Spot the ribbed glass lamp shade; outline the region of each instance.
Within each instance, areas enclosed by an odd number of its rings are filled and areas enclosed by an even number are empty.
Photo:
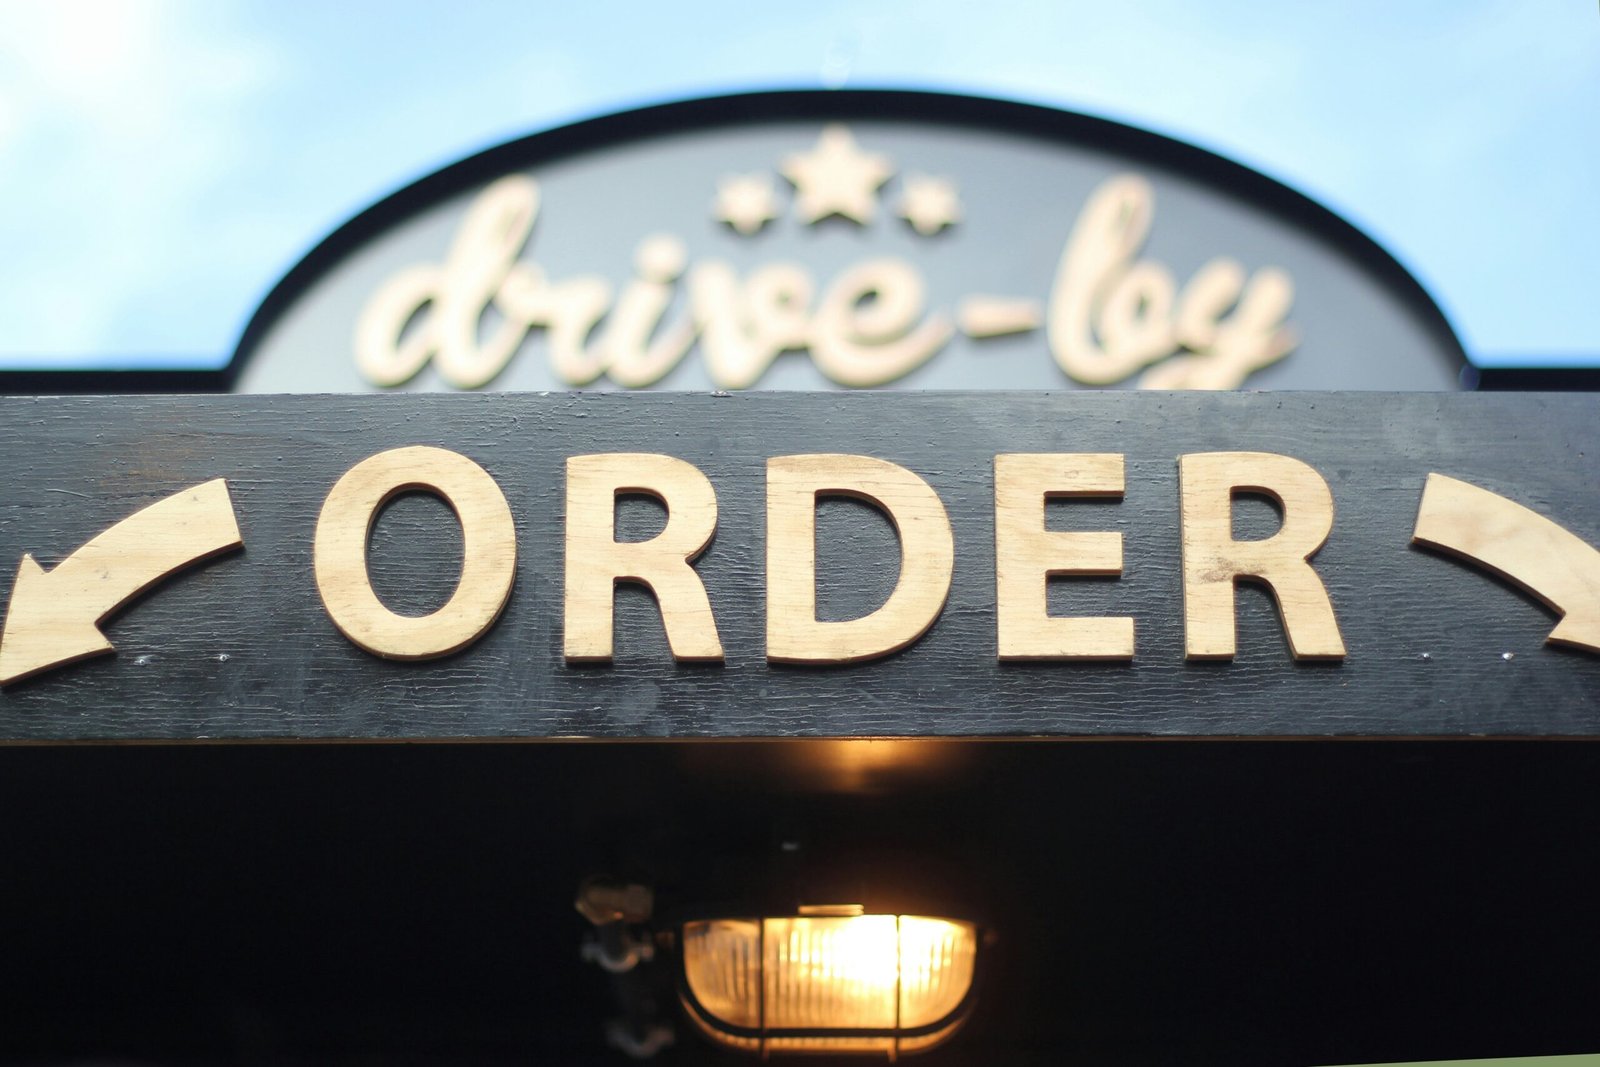
[[[949,1037],[961,1023],[976,967],[977,934],[971,923],[930,917],[885,915],[803,916],[779,918],[703,920],[687,924],[683,931],[684,999],[692,1017],[714,1040],[729,1046],[758,1052],[855,1052],[894,1055],[933,1047]]]

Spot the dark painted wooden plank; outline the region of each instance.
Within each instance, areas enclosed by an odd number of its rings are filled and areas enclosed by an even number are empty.
[[[0,691],[0,737],[16,740],[179,738],[372,738],[970,735],[1600,735],[1600,657],[1545,646],[1553,614],[1478,570],[1408,545],[1424,480],[1431,470],[1468,480],[1550,516],[1593,544],[1600,541],[1600,430],[1594,398],[1580,395],[1105,394],[848,394],[17,398],[0,401],[0,559],[8,577],[25,551],[48,567],[112,523],[177,490],[217,476],[228,478],[246,548],[171,578],[106,626],[117,654],[50,672]],[[324,494],[345,470],[377,450],[420,442],[461,451],[484,465],[503,487],[519,528],[519,571],[509,607],[489,636],[456,657],[424,663],[383,662],[340,637],[321,607],[311,573],[311,537]],[[871,454],[916,470],[942,494],[955,528],[957,563],[950,600],[938,624],[915,646],[883,661],[835,668],[768,667],[764,658],[764,460],[770,455],[825,451]],[[1342,665],[1293,664],[1267,596],[1246,588],[1240,595],[1240,651],[1233,663],[1185,664],[1182,645],[1177,456],[1206,450],[1273,450],[1306,460],[1329,481],[1338,509],[1333,535],[1318,559],[1350,652]],[[564,457],[600,451],[662,451],[695,463],[716,485],[720,514],[717,538],[700,563],[727,654],[726,666],[674,666],[649,596],[621,589],[616,664],[568,669],[559,658]],[[995,662],[992,455],[1007,451],[1126,453],[1128,486],[1123,502],[1052,506],[1062,527],[1123,531],[1126,573],[1119,581],[1056,582],[1052,604],[1058,613],[1134,615],[1139,630],[1134,664],[999,664]],[[444,508],[405,502],[378,524],[371,559],[379,589],[419,612],[449,594],[460,541]],[[841,617],[866,611],[887,592],[897,551],[886,523],[860,506],[827,504],[821,517],[824,609]],[[1241,506],[1241,525],[1261,537],[1274,527],[1270,508]],[[623,525],[645,535],[660,515],[629,505]]]

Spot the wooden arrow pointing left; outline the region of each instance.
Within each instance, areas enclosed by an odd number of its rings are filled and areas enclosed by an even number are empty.
[[[175,494],[134,514],[89,541],[48,573],[29,555],[22,556],[0,639],[0,686],[41,672],[114,650],[98,624],[142,591],[183,568],[243,545],[225,479],[215,479]]]

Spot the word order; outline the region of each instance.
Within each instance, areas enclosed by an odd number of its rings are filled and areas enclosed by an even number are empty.
[[[473,644],[491,628],[511,596],[517,549],[512,513],[496,480],[468,457],[435,447],[410,446],[370,456],[344,474],[326,497],[314,536],[314,570],[320,596],[336,627],[359,647],[384,658],[419,660],[447,655]],[[954,560],[953,531],[941,498],[921,476],[891,462],[863,455],[809,454],[771,457],[766,464],[766,651],[769,662],[840,665],[889,655],[915,642],[935,624],[949,594]],[[572,456],[566,462],[563,647],[568,663],[606,663],[613,657],[614,586],[623,582],[645,585],[656,597],[672,656],[680,661],[722,662],[723,652],[713,606],[694,565],[716,532],[717,498],[710,480],[694,465],[661,453],[612,453]],[[1229,659],[1235,654],[1235,582],[1261,582],[1272,591],[1295,659],[1338,660],[1346,654],[1331,601],[1310,561],[1333,528],[1333,495],[1319,473],[1298,459],[1273,453],[1215,452],[1180,456],[1182,572],[1187,659]],[[1133,618],[1051,616],[1046,607],[1046,582],[1053,577],[1121,575],[1121,533],[1047,530],[1044,522],[1047,498],[1122,498],[1125,457],[1116,453],[1025,454],[993,458],[998,656],[1003,660],[1131,660],[1136,647]],[[463,567],[455,594],[437,611],[422,617],[399,616],[383,604],[370,585],[366,558],[369,530],[386,500],[418,488],[438,495],[455,510],[463,535]],[[855,620],[819,620],[816,611],[816,504],[827,496],[851,496],[883,511],[897,530],[901,556],[898,582],[881,607]],[[1262,493],[1279,503],[1282,527],[1266,540],[1237,541],[1232,536],[1232,498],[1237,492]],[[645,541],[618,541],[615,526],[617,499],[641,494],[656,498],[668,512],[662,531]]]

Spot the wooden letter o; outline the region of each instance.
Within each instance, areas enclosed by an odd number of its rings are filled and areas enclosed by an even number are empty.
[[[331,488],[319,516],[314,539],[314,571],[319,592],[333,624],[358,647],[386,659],[420,660],[441,657],[463,649],[487,632],[507,603],[514,578],[516,554],[514,521],[504,496],[496,482],[483,468],[459,453],[429,446],[413,446],[384,451],[355,465]],[[463,534],[463,563],[458,585],[450,599],[434,613],[419,617],[399,616],[382,603],[372,588],[367,568],[367,545],[373,523],[386,501],[413,489],[436,494],[453,508]]]

